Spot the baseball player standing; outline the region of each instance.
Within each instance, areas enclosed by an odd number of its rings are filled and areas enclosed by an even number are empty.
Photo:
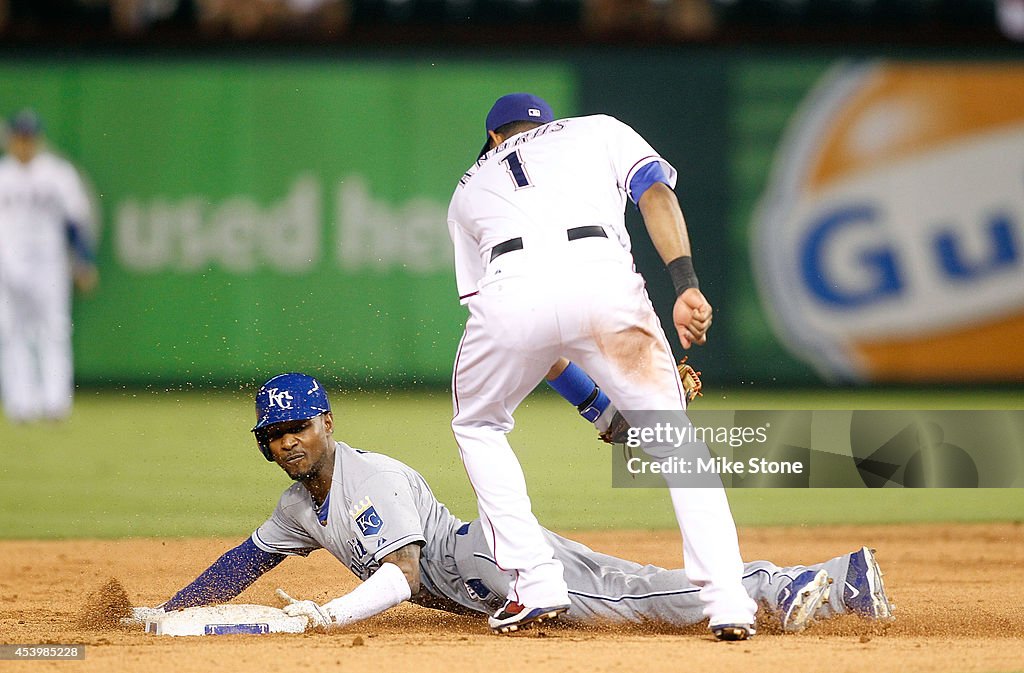
[[[682,345],[704,344],[713,309],[698,288],[683,216],[673,191],[677,171],[628,125],[604,114],[557,120],[547,102],[526,92],[499,97],[486,117],[487,139],[478,159],[460,179],[449,206],[448,225],[454,247],[458,292],[470,312],[454,365],[452,427],[479,505],[485,533],[499,567],[514,571],[504,606],[489,620],[493,630],[558,616],[570,607],[563,570],[532,512],[522,469],[505,436],[513,427],[513,411],[563,357],[579,364],[570,371],[589,374],[632,424],[628,410],[674,412],[685,422],[685,401],[671,349],[634,266],[623,215],[627,197],[638,205],[650,237],[668,269],[678,294],[672,315]],[[720,480],[717,488],[669,488],[682,535],[684,563],[690,580],[699,587],[711,630],[719,639],[736,640],[753,636],[755,605],[741,585],[742,565],[733,519]],[[589,377],[573,384],[593,389]],[[644,447],[656,458],[667,456]]]
[[[7,153],[0,161],[0,346],[0,387],[5,414],[15,422],[64,419],[71,412],[73,381],[71,330],[71,282],[84,292],[92,291],[99,280],[86,228],[92,212],[85,188],[72,164],[42,149],[42,125],[36,113],[26,109],[10,119],[7,131]],[[69,248],[75,259],[72,266]]]
[[[286,613],[306,616],[311,626],[346,626],[406,601],[457,613],[490,614],[503,605],[509,577],[495,562],[482,521],[462,522],[437,500],[423,477],[410,467],[388,456],[355,448],[334,439],[335,421],[326,391],[316,379],[298,372],[271,377],[257,392],[255,434],[260,451],[297,482],[285,491],[271,516],[250,537],[226,553],[159,608],[135,608],[139,619],[167,611],[228,601],[289,556],[305,556],[317,549],[326,549],[364,582],[351,592],[320,605],[312,601],[296,601],[284,608]],[[599,553],[544,529],[541,533],[565,568],[571,603],[568,619],[642,623],[656,621],[683,627],[704,620],[702,602],[685,571],[640,564]],[[746,564],[743,574],[743,589],[770,611],[786,631],[800,631],[813,620],[851,612],[876,621],[890,619],[892,613],[872,551],[863,548],[819,565],[782,568],[764,560]],[[522,622],[506,625],[509,632],[530,624]]]

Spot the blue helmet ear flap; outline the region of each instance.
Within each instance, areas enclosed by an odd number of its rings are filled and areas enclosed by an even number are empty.
[[[265,430],[261,429],[254,429],[253,432],[256,438],[257,444],[260,451],[268,462],[274,462],[270,451],[268,438]]]

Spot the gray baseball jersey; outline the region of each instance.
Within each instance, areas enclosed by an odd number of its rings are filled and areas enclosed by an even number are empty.
[[[366,579],[379,567],[384,557],[408,544],[421,544],[420,564],[421,584],[430,594],[447,598],[472,609],[481,610],[480,604],[469,595],[459,575],[454,559],[456,532],[462,524],[433,494],[421,475],[399,461],[383,455],[356,449],[337,441],[333,476],[329,496],[326,523],[320,523],[308,490],[300,483],[293,484],[282,496],[272,516],[253,533],[252,540],[257,547],[269,552],[304,556],[319,548],[326,549],[361,579]]]
[[[385,556],[408,544],[421,544],[420,565],[422,587],[431,595],[480,613],[490,613],[503,605],[510,575],[497,567],[478,520],[468,523],[461,521],[436,499],[422,476],[407,465],[385,455],[359,450],[337,441],[326,522],[321,525],[307,488],[297,482],[284,492],[272,516],[253,533],[252,541],[266,552],[305,556],[315,549],[324,548],[364,580],[376,570]],[[564,619],[586,621],[597,619],[622,622],[659,621],[679,625],[697,624],[705,618],[698,588],[690,583],[685,572],[640,564],[593,551],[586,546],[545,530],[544,535],[564,567],[572,607]],[[763,560],[745,565],[744,584],[750,597],[774,609],[779,590],[806,567],[781,568]],[[844,576],[845,568],[835,568],[836,576]],[[421,598],[418,602],[439,606]]]

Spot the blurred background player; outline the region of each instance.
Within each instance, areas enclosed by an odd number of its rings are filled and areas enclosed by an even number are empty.
[[[43,148],[41,119],[31,110],[21,110],[8,121],[5,156],[0,161],[0,342],[0,387],[5,415],[15,422],[64,419],[70,414],[73,394],[71,298],[72,279],[80,292],[93,292],[99,280],[90,239],[91,207],[87,192],[74,166]]]
[[[135,608],[140,620],[163,611],[217,604],[231,599],[288,556],[304,556],[323,547],[364,582],[354,590],[322,605],[306,600],[285,606],[287,614],[307,616],[310,626],[345,626],[377,614],[406,600],[427,607],[458,613],[489,614],[504,603],[509,574],[497,567],[480,520],[462,522],[437,500],[421,475],[407,465],[385,455],[357,449],[334,439],[335,421],[326,391],[314,377],[290,372],[270,378],[257,392],[255,434],[261,453],[297,482],[285,491],[271,517],[247,539],[227,553],[159,608]],[[542,533],[563,565],[572,603],[566,618],[577,622],[596,621],[644,623],[657,622],[683,627],[704,621],[702,603],[685,570],[669,570],[608,556],[542,528]],[[743,586],[788,632],[800,631],[814,620],[851,613],[873,620],[891,620],[892,612],[873,553],[865,548],[818,565],[782,568],[763,560],[744,565]],[[526,623],[508,625],[509,632],[530,626]]]
[[[505,436],[514,426],[513,413],[529,392],[544,378],[579,408],[574,389],[586,395],[600,385],[634,428],[628,410],[668,412],[682,427],[686,403],[672,352],[634,264],[623,215],[627,196],[638,206],[651,239],[671,277],[677,295],[672,318],[682,347],[705,343],[713,309],[698,287],[684,218],[673,190],[677,172],[637,132],[606,114],[557,120],[546,101],[527,92],[499,97],[485,117],[486,140],[477,162],[462,176],[449,205],[448,224],[453,243],[459,297],[470,311],[453,370],[453,429],[498,565],[515,571],[507,593],[508,603],[489,620],[493,629],[556,617],[570,604],[561,568],[532,512],[522,469]],[[682,534],[684,563],[704,602],[712,633],[722,640],[743,640],[753,635],[755,606],[741,585],[742,564],[734,525],[724,489],[684,488],[672,483],[669,491]],[[673,449],[643,447],[652,457],[665,458]],[[558,372],[566,357],[579,364]]]

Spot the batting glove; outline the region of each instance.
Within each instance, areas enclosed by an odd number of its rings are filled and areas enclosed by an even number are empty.
[[[283,589],[279,588],[276,591],[277,595],[287,603],[282,609],[288,616],[303,616],[307,618],[308,622],[307,627],[325,627],[331,625],[335,621],[330,613],[330,611],[310,600],[304,600],[300,601],[291,597]]]
[[[326,611],[312,600],[303,600],[284,606],[283,611],[290,616],[305,616],[309,621],[309,626],[327,627],[334,622]]]

